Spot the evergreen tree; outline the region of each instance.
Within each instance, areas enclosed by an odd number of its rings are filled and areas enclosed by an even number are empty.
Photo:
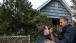
[[[34,9],[32,9],[32,7],[31,2],[30,2],[27,0],[3,0],[3,4],[0,5],[0,35],[7,34],[5,35],[9,35],[13,34],[17,35],[17,33],[22,27],[25,31],[25,35],[31,35],[31,43],[34,43],[36,39],[38,36],[38,26],[43,25],[51,25],[51,20],[49,20],[46,16],[46,15],[41,14],[41,13]]]

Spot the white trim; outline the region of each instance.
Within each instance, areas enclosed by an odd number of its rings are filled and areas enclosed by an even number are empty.
[[[64,1],[66,0],[60,0],[60,1],[66,8],[71,14],[73,14],[72,10],[69,5]]]
[[[59,0],[66,8],[71,14],[72,15],[73,14],[72,10],[68,4],[63,0]],[[37,8],[37,10],[40,10],[42,8],[52,0],[47,0],[47,1]]]
[[[73,16],[73,11],[70,7],[64,0],[60,0],[61,2],[66,8],[70,13],[71,15],[72,18]],[[73,19],[72,21],[72,26],[73,24]]]
[[[47,0],[47,1],[37,8],[37,10],[40,10],[42,8],[52,0]]]

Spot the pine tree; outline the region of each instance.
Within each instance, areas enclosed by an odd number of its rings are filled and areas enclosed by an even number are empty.
[[[31,2],[30,2],[27,0],[3,0],[3,4],[1,4],[0,9],[0,35],[7,34],[5,35],[9,35],[13,34],[17,35],[17,33],[21,28],[25,29],[25,35],[31,35],[31,40],[32,42],[31,43],[33,42],[34,43],[36,39],[38,36],[38,26],[43,25],[51,25],[51,20],[49,20],[46,16],[46,15],[41,14],[41,13],[34,9],[32,9],[32,7]]]

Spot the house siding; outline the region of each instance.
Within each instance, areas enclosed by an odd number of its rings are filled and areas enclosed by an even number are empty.
[[[71,23],[72,25],[72,18],[71,14],[65,7],[59,0],[53,0],[51,1],[46,5],[42,8],[40,10],[41,13],[44,14],[49,18],[58,18],[58,19],[62,17],[67,17],[70,25]]]

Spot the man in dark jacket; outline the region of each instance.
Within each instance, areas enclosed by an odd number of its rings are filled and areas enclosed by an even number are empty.
[[[74,38],[75,34],[75,29],[71,26],[73,25],[68,24],[68,19],[65,17],[60,19],[60,24],[62,28],[62,31],[60,35],[58,35],[59,41],[56,42],[50,41],[49,40],[44,43],[73,43]]]
[[[47,36],[49,35],[49,31],[47,26],[43,25],[41,27],[40,25],[39,31],[41,35],[37,40],[36,43],[43,43],[47,40],[52,40]]]

